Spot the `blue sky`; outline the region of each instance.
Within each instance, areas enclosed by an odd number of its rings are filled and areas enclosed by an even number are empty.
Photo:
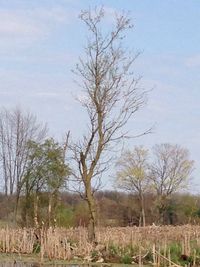
[[[149,94],[147,106],[127,125],[131,132],[137,134],[155,124],[154,133],[132,141],[128,143],[129,148],[142,144],[150,148],[157,143],[167,142],[180,144],[190,150],[191,158],[195,160],[195,166],[193,188],[194,192],[200,192],[199,174],[200,170],[200,141],[199,137],[200,129],[200,81],[199,77],[200,67],[200,1],[174,0],[158,1],[152,0],[117,0],[113,1],[63,0],[0,0],[0,106],[12,107],[18,105],[36,114],[39,120],[49,123],[50,134],[60,139],[69,128],[75,137],[81,136],[83,132],[83,122],[85,118],[74,98],[80,93],[79,89],[73,81],[74,77],[71,71],[77,61],[79,55],[83,54],[86,33],[83,26],[77,16],[81,9],[103,5],[111,18],[113,12],[129,11],[134,25],[133,30],[127,35],[126,46],[142,52],[135,65],[135,72],[143,77],[140,85],[147,89],[153,89]]]

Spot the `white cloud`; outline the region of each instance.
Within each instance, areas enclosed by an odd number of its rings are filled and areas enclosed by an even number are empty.
[[[13,41],[17,39],[23,43],[21,39],[27,39],[31,41],[45,37],[59,25],[61,24],[66,24],[71,23],[74,13],[69,10],[64,10],[58,6],[54,8],[48,9],[41,8],[35,9],[22,9],[14,10],[4,9],[0,9],[0,28],[1,42]]]
[[[185,61],[185,65],[188,67],[200,67],[200,54],[195,54],[197,55],[194,55],[190,57],[188,57]]]
[[[16,14],[13,14],[9,12],[3,12],[1,9],[0,14],[1,19],[0,24],[0,30],[1,38],[6,38],[19,36],[17,37],[23,37],[31,35],[37,35],[40,33],[41,29],[38,27],[37,27],[36,23],[33,23],[33,21],[26,19],[28,18],[23,18]]]

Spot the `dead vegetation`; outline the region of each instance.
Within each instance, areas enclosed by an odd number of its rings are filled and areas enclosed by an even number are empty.
[[[66,228],[33,229],[29,228],[17,229],[12,229],[8,228],[0,229],[0,253],[16,253],[16,255],[27,254],[35,254],[39,255],[41,260],[46,258],[51,259],[60,259],[78,261],[113,262],[143,264],[153,264],[157,266],[198,265],[200,262],[200,226],[184,225],[186,226],[162,226],[134,227],[97,228],[97,243],[91,244],[88,239],[87,229],[82,227],[66,229]]]

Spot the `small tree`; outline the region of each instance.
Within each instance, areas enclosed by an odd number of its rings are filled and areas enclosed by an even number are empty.
[[[88,205],[89,213],[89,221],[88,232],[90,241],[95,241],[96,212],[96,206],[94,197],[94,193],[98,188],[101,183],[101,177],[103,173],[108,167],[109,153],[115,144],[127,136],[127,132],[122,129],[131,117],[143,106],[145,98],[145,92],[138,87],[138,80],[133,75],[132,68],[137,55],[133,56],[127,52],[127,48],[123,46],[123,38],[126,31],[132,28],[129,18],[125,15],[117,15],[114,27],[106,33],[101,28],[104,16],[104,10],[100,9],[93,12],[89,10],[83,11],[80,15],[81,20],[85,23],[89,33],[88,40],[85,50],[85,57],[80,59],[79,64],[77,64],[75,72],[81,80],[80,83],[84,93],[84,98],[81,102],[87,113],[89,121],[88,126],[88,132],[84,135],[82,140],[72,145],[71,149],[73,154],[74,166],[73,176],[78,183],[77,191],[81,192]]]
[[[69,167],[64,163],[63,156],[64,148],[62,147],[52,139],[47,139],[44,143],[40,144],[33,142],[29,142],[29,146],[31,150],[28,163],[29,163],[26,173],[24,177],[24,187],[27,204],[32,194],[34,201],[34,223],[36,227],[38,224],[38,207],[39,193],[43,192],[47,192],[48,196],[48,225],[51,225],[55,218],[55,211],[57,204],[59,191],[62,187],[64,185],[65,181],[69,174]]]
[[[159,219],[163,224],[163,216],[165,211],[167,207],[167,201],[170,196],[174,193],[183,188],[187,185],[190,179],[193,168],[194,161],[189,159],[189,154],[188,150],[179,146],[166,143],[166,144],[155,145],[153,149],[154,160],[151,165],[150,178],[154,189],[156,193],[156,198],[157,206],[159,214]]]
[[[149,186],[149,181],[148,172],[149,168],[148,163],[148,150],[147,150],[142,147],[134,147],[136,148],[132,151],[125,151],[117,162],[116,166],[118,170],[117,169],[116,178],[116,183],[119,188],[131,193],[137,195],[140,205],[140,225],[146,226],[145,225],[145,212],[144,199],[144,195],[147,190]]]

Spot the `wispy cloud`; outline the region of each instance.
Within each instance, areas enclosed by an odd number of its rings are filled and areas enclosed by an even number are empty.
[[[188,57],[185,61],[185,65],[188,67],[200,67],[200,54],[195,54],[197,55],[194,55],[190,57]]]
[[[4,42],[19,39],[22,44],[22,39],[26,39],[31,41],[45,37],[59,25],[61,24],[66,24],[71,23],[74,14],[69,10],[64,10],[58,6],[53,8],[49,8],[43,9],[45,8],[29,9],[19,9],[15,10],[5,9],[0,9],[0,16],[1,18],[0,23],[0,27],[1,43]]]
[[[1,38],[26,37],[38,35],[40,35],[41,31],[41,27],[38,27],[37,23],[25,16],[21,16],[20,13],[11,11],[4,10],[0,10],[0,15],[1,19],[0,24],[0,30]]]

